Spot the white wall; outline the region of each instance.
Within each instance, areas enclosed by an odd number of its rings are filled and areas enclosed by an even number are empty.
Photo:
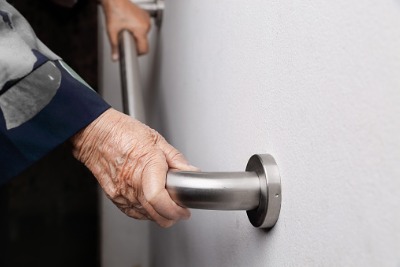
[[[205,171],[243,170],[251,154],[268,152],[275,156],[281,172],[283,185],[283,200],[281,216],[275,228],[269,233],[252,228],[244,212],[193,211],[192,219],[167,230],[151,227],[151,261],[154,266],[186,267],[221,266],[400,266],[400,0],[277,1],[273,0],[176,0],[167,2],[158,50],[158,62],[150,102],[153,124],[196,165]]]

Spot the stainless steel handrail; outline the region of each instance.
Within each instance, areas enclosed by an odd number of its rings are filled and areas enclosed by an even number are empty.
[[[137,51],[134,37],[128,30],[124,30],[119,33],[119,45],[120,63],[121,83],[123,103],[123,111],[135,118],[145,123],[144,97],[140,82],[140,75]],[[164,7],[164,0],[134,0],[131,1],[147,12],[156,20],[156,25],[160,28]]]
[[[249,160],[245,172],[183,172],[169,171],[167,175],[166,187],[172,199],[180,205],[189,208],[219,210],[246,210],[249,219],[253,226],[261,228],[270,228],[274,226],[278,219],[281,205],[281,185],[279,172],[275,161],[271,155],[265,154],[253,155]]]
[[[167,178],[167,183],[166,187],[171,197],[177,203],[182,206],[198,209],[219,210],[251,210],[258,207],[260,199],[260,184],[258,175],[254,172],[195,172],[169,171]]]
[[[145,118],[145,114],[143,97],[143,93],[140,81],[140,72],[135,40],[131,33],[126,30],[122,30],[119,35],[119,43],[120,65],[122,95],[123,109],[124,113],[128,114],[133,117],[143,122],[144,122]]]
[[[281,185],[279,172],[274,158],[266,153],[261,155],[253,155],[249,160],[245,172],[196,172],[168,171],[166,179],[166,188],[173,200],[178,204],[188,208],[218,210],[246,210],[249,219],[253,226],[261,228],[272,228],[278,220],[281,204]],[[121,31],[119,45],[122,93],[123,97],[123,109],[125,113],[144,122],[145,116],[143,101],[143,94],[140,83],[139,67],[134,37],[127,31]]]

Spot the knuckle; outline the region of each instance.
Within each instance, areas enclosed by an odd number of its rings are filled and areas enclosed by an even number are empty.
[[[123,197],[122,192],[124,188],[122,182],[118,182],[121,181],[121,180],[117,181],[112,182],[114,183],[109,183],[109,185],[104,190],[109,198],[113,200],[118,199],[121,197]]]
[[[150,31],[151,27],[151,24],[149,16],[148,19],[147,19],[141,23],[140,27],[143,32],[145,35]]]
[[[113,200],[117,198],[119,195],[119,193],[116,187],[112,187],[108,189],[106,193],[109,198]]]
[[[140,24],[139,26],[140,30],[144,32],[145,33],[147,33],[150,29],[151,25],[150,27],[150,21],[146,21],[148,20],[145,21],[141,23]]]
[[[137,213],[129,209],[125,210],[124,212],[127,216],[135,219],[139,219],[140,217]]]
[[[120,208],[120,209],[123,213],[129,217],[140,220],[144,220],[147,219],[146,216],[129,207],[122,207],[124,208]]]
[[[158,143],[163,140],[163,138],[156,130],[152,129],[150,130],[150,134],[151,140],[153,141],[153,145],[154,144]]]

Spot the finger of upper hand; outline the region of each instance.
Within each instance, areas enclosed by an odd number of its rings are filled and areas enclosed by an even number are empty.
[[[143,34],[139,34],[134,32],[134,36],[136,41],[137,47],[137,52],[140,56],[141,55],[148,53],[149,49],[149,43],[147,37],[147,35]]]

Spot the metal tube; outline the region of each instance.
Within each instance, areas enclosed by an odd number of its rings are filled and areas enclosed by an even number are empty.
[[[224,210],[251,210],[258,207],[260,198],[260,182],[257,173],[253,172],[221,172],[217,173],[209,172],[184,172],[170,171],[167,176],[166,187],[172,199],[177,203],[185,207],[199,209]]]
[[[261,228],[269,228],[274,226],[278,219],[281,205],[281,185],[279,171],[273,156],[266,154],[258,154],[251,157],[248,162],[245,172],[193,172],[169,171],[167,175],[166,188],[172,199],[178,204],[188,208],[218,210],[246,210],[249,220],[253,226]]]
[[[123,105],[123,112],[143,122],[145,121],[145,115],[143,101],[143,94],[140,82],[140,77],[139,66],[135,41],[134,38],[130,32],[126,30],[119,32],[119,43],[120,65],[121,82]]]
[[[123,112],[145,123],[145,112],[143,103],[143,93],[140,81],[140,75],[138,58],[135,39],[131,33],[128,30],[124,30],[119,33],[119,40],[118,44],[119,46],[121,83],[123,102]],[[133,2],[146,11],[153,17],[156,19],[156,23],[159,27],[161,25],[162,15],[164,7],[164,1],[160,0],[136,0],[131,2]]]

